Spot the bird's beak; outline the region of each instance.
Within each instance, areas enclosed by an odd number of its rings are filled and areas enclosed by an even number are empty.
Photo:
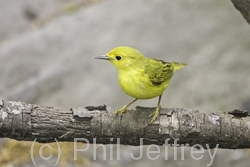
[[[94,57],[97,59],[110,60],[109,56],[108,58],[107,55],[102,55],[100,56]]]

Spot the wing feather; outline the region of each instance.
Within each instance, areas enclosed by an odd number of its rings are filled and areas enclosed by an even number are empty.
[[[165,81],[171,79],[171,76],[172,78],[174,72],[174,68],[171,64],[170,62],[166,62],[162,60],[152,59],[148,58],[147,64],[145,68],[145,72],[148,76],[153,85],[159,85]]]

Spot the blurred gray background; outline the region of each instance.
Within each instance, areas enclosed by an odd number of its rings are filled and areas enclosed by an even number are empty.
[[[10,1],[0,0],[0,99],[20,101],[46,106],[51,106],[64,109],[81,106],[106,104],[114,109],[119,108],[133,99],[120,90],[117,80],[117,71],[110,63],[94,59],[95,56],[103,55],[113,48],[122,45],[131,46],[136,48],[147,57],[157,58],[168,61],[179,61],[189,65],[176,73],[162,99],[162,107],[173,107],[194,108],[203,112],[212,111],[226,111],[238,108],[250,110],[250,27],[241,15],[234,7],[230,0],[207,0],[203,1],[195,0],[184,1],[180,0],[173,1],[127,0],[74,0],[70,1],[64,0],[25,0],[21,1],[15,0]],[[190,150],[186,149],[187,153],[184,160],[174,160],[170,156],[168,161],[162,156],[157,161],[150,160],[145,157],[141,160],[135,161],[128,157],[130,152],[139,153],[139,148],[126,146],[121,149],[123,155],[120,161],[104,161],[98,158],[95,162],[91,156],[87,156],[90,166],[96,167],[103,166],[150,166],[154,165],[161,166],[206,166],[210,161],[209,156],[205,156],[201,161],[193,160],[188,154]],[[212,166],[247,167],[250,162],[248,150],[218,150]],[[157,98],[149,100],[140,100],[130,107],[134,108],[136,105],[154,107],[157,103]],[[40,162],[43,166],[50,162]],[[31,162],[22,166],[32,166]],[[91,149],[88,155],[93,154]]]

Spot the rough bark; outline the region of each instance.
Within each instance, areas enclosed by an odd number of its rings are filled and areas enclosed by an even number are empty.
[[[155,123],[151,124],[148,115],[152,112],[154,108],[150,108],[136,107],[136,110],[129,110],[125,113],[121,115],[115,116],[112,110],[104,105],[96,107],[90,106],[83,108],[75,108],[67,110],[56,109],[52,107],[45,107],[22,102],[6,101],[0,100],[0,138],[6,137],[18,140],[32,141],[35,139],[39,142],[55,142],[55,138],[59,141],[74,141],[74,138],[84,138],[92,143],[94,138],[97,143],[107,144],[112,143],[116,144],[118,137],[120,144],[128,145],[139,145],[142,137],[144,145],[152,144],[163,145],[166,139],[169,139],[168,144],[173,144],[175,139],[179,138],[178,144],[187,144],[190,146],[197,144],[204,146],[208,144],[210,148],[214,148],[218,143],[220,148],[236,149],[239,148],[250,148],[250,117],[247,111],[239,110],[235,110],[228,112],[202,113],[195,109],[173,108],[162,108],[159,116]]]
[[[234,5],[236,9],[238,9],[249,24],[250,24],[250,0],[231,0]]]

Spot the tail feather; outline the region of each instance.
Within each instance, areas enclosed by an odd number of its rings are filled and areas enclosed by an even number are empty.
[[[187,64],[178,62],[169,62],[171,65],[172,66],[174,67],[174,72],[180,69],[185,67],[186,65],[187,67]]]

